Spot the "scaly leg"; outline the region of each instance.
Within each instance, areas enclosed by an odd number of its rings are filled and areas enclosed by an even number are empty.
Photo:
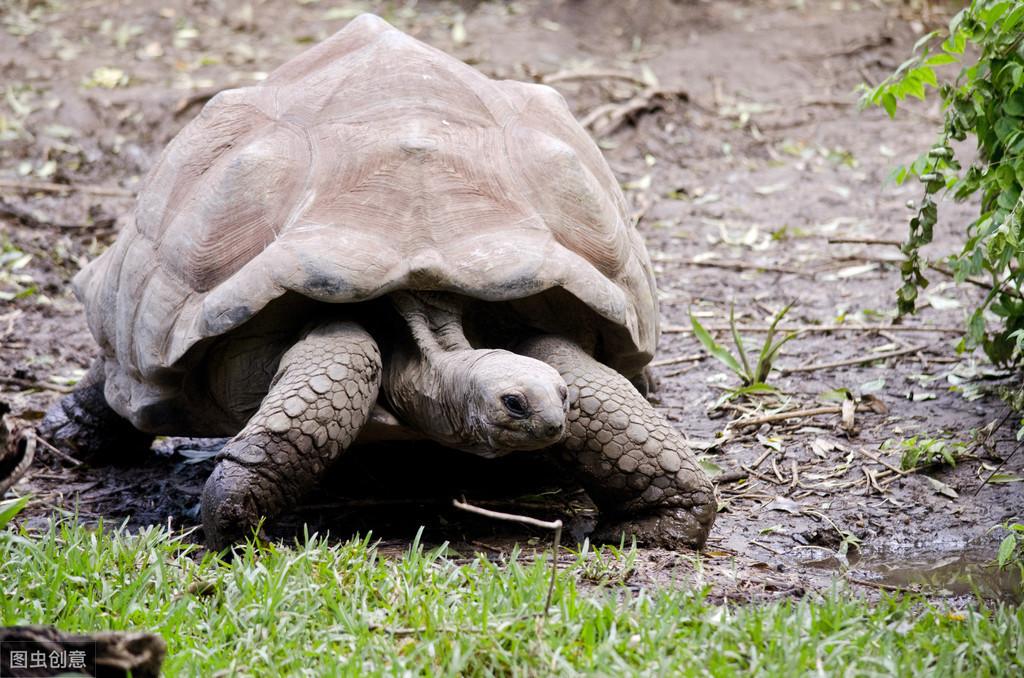
[[[372,336],[353,322],[332,322],[310,332],[284,354],[267,396],[245,427],[222,449],[217,466],[205,485],[202,501],[203,522],[208,546],[218,549],[228,546],[251,530],[262,516],[271,516],[295,504],[316,482],[327,467],[351,444],[368,418],[377,399],[381,378],[381,356]]]
[[[598,538],[618,541],[620,535],[635,536],[640,543],[673,548],[681,545],[702,546],[717,514],[713,487],[679,433],[640,394],[626,378],[593,358],[574,343],[556,336],[543,336],[527,340],[516,351],[544,361],[559,371],[569,388],[570,407],[567,436],[563,442],[563,459],[605,515],[598,531]]]

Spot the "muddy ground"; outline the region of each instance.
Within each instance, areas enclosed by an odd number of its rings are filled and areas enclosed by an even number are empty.
[[[936,599],[972,591],[963,573],[975,573],[973,586],[988,596],[1013,586],[981,572],[1000,535],[991,528],[1019,514],[1024,500],[1024,454],[1013,455],[1015,424],[994,391],[1013,382],[978,356],[954,351],[966,309],[984,290],[955,288],[936,272],[921,315],[893,326],[899,250],[886,242],[901,238],[917,188],[884,183],[890,169],[928,147],[940,117],[936,105],[919,105],[890,122],[882,111],[857,111],[855,86],[877,82],[902,61],[921,32],[943,19],[941,7],[922,10],[880,1],[697,2],[669,0],[522,2],[147,1],[76,2],[9,0],[0,11],[0,245],[0,399],[20,418],[32,422],[88,365],[96,350],[67,280],[112,241],[141,178],[173,135],[221,88],[254,83],[285,60],[340,28],[360,10],[374,10],[400,28],[498,77],[550,82],[594,133],[634,206],[657,269],[663,304],[656,402],[693,443],[717,478],[722,511],[703,555],[641,549],[633,584],[710,585],[715,596],[760,599],[826,589],[836,578],[861,591],[924,590]],[[404,548],[421,523],[428,543],[449,540],[459,555],[480,551],[500,558],[517,538],[539,546],[549,537],[477,521],[446,506],[460,492],[479,504],[569,520],[577,534],[588,526],[579,493],[550,489],[532,460],[513,470],[446,456],[444,473],[424,476],[436,454],[416,449],[362,451],[299,511],[268,526],[278,536],[293,537],[305,521],[340,538],[370,528],[396,550]],[[196,526],[199,493],[219,441],[168,439],[130,465],[79,466],[41,447],[34,468],[10,493],[34,496],[20,520],[37,527],[61,510],[91,522]],[[731,305],[753,349],[773,314],[792,301],[785,325],[806,329],[786,346],[771,379],[780,394],[711,408],[738,379],[702,350],[689,329],[689,310],[712,329],[725,327]],[[939,439],[965,457],[957,464],[898,474],[902,439]],[[851,422],[833,413],[745,426],[735,420],[780,411],[835,406],[835,388],[862,398]],[[944,206],[935,252],[952,249],[973,206]],[[1001,463],[1001,483],[982,483]],[[869,363],[835,366],[828,363],[877,357]],[[494,480],[517,478],[503,489]]]

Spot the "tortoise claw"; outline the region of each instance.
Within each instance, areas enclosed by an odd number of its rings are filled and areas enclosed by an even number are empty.
[[[604,524],[599,524],[598,528],[591,536],[591,540],[598,543],[619,543],[624,539],[626,543],[635,538],[638,545],[676,550],[684,547],[698,549],[702,547],[709,531],[708,516],[713,519],[714,513],[671,507],[664,507],[639,515],[631,516]]]

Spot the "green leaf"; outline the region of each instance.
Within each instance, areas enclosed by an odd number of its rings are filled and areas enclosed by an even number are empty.
[[[1024,478],[1018,475],[1011,473],[1001,472],[992,474],[990,478],[987,481],[988,484],[1007,484],[1019,482],[1024,482]]]
[[[897,110],[897,99],[893,94],[886,92],[882,97],[881,104],[891,118],[894,118]]]
[[[0,502],[0,530],[4,529],[9,522],[28,504],[31,495],[26,495],[17,499]]]
[[[1008,534],[1001,542],[998,550],[997,561],[999,567],[1004,568],[1010,563],[1016,548],[1016,537],[1012,534]]]
[[[734,343],[737,348],[743,368],[745,381],[755,381],[751,372],[743,342],[737,330],[734,314],[734,305],[730,303],[730,313],[729,320],[731,333]]]
[[[955,63],[959,61],[959,59],[953,55],[942,53],[941,53],[930,56],[925,62],[926,65],[933,66],[939,66],[951,63]]]
[[[744,375],[742,368],[735,358],[723,347],[716,343],[711,336],[695,317],[691,310],[690,315],[691,324],[695,335],[705,349],[713,356],[728,367],[736,374],[742,378]]]
[[[1003,111],[1007,114],[1013,116],[1024,116],[1024,92],[1018,92],[1003,102]]]

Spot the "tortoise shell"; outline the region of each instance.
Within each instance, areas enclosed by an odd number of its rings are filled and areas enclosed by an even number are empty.
[[[144,429],[167,428],[143,412],[182,397],[182,381],[203,341],[233,332],[289,292],[330,304],[360,303],[400,289],[451,291],[486,301],[528,300],[560,288],[591,314],[599,359],[631,378],[651,359],[657,340],[657,303],[651,262],[617,182],[593,141],[575,120],[562,97],[548,86],[492,80],[465,64],[398,31],[378,17],[363,14],[327,40],[284,64],[259,85],[221,92],[171,141],[142,185],[134,213],[112,247],[75,277],[75,288],[106,361],[106,396],[113,408]],[[570,318],[551,301],[522,308],[547,316],[538,326],[550,329]]]

